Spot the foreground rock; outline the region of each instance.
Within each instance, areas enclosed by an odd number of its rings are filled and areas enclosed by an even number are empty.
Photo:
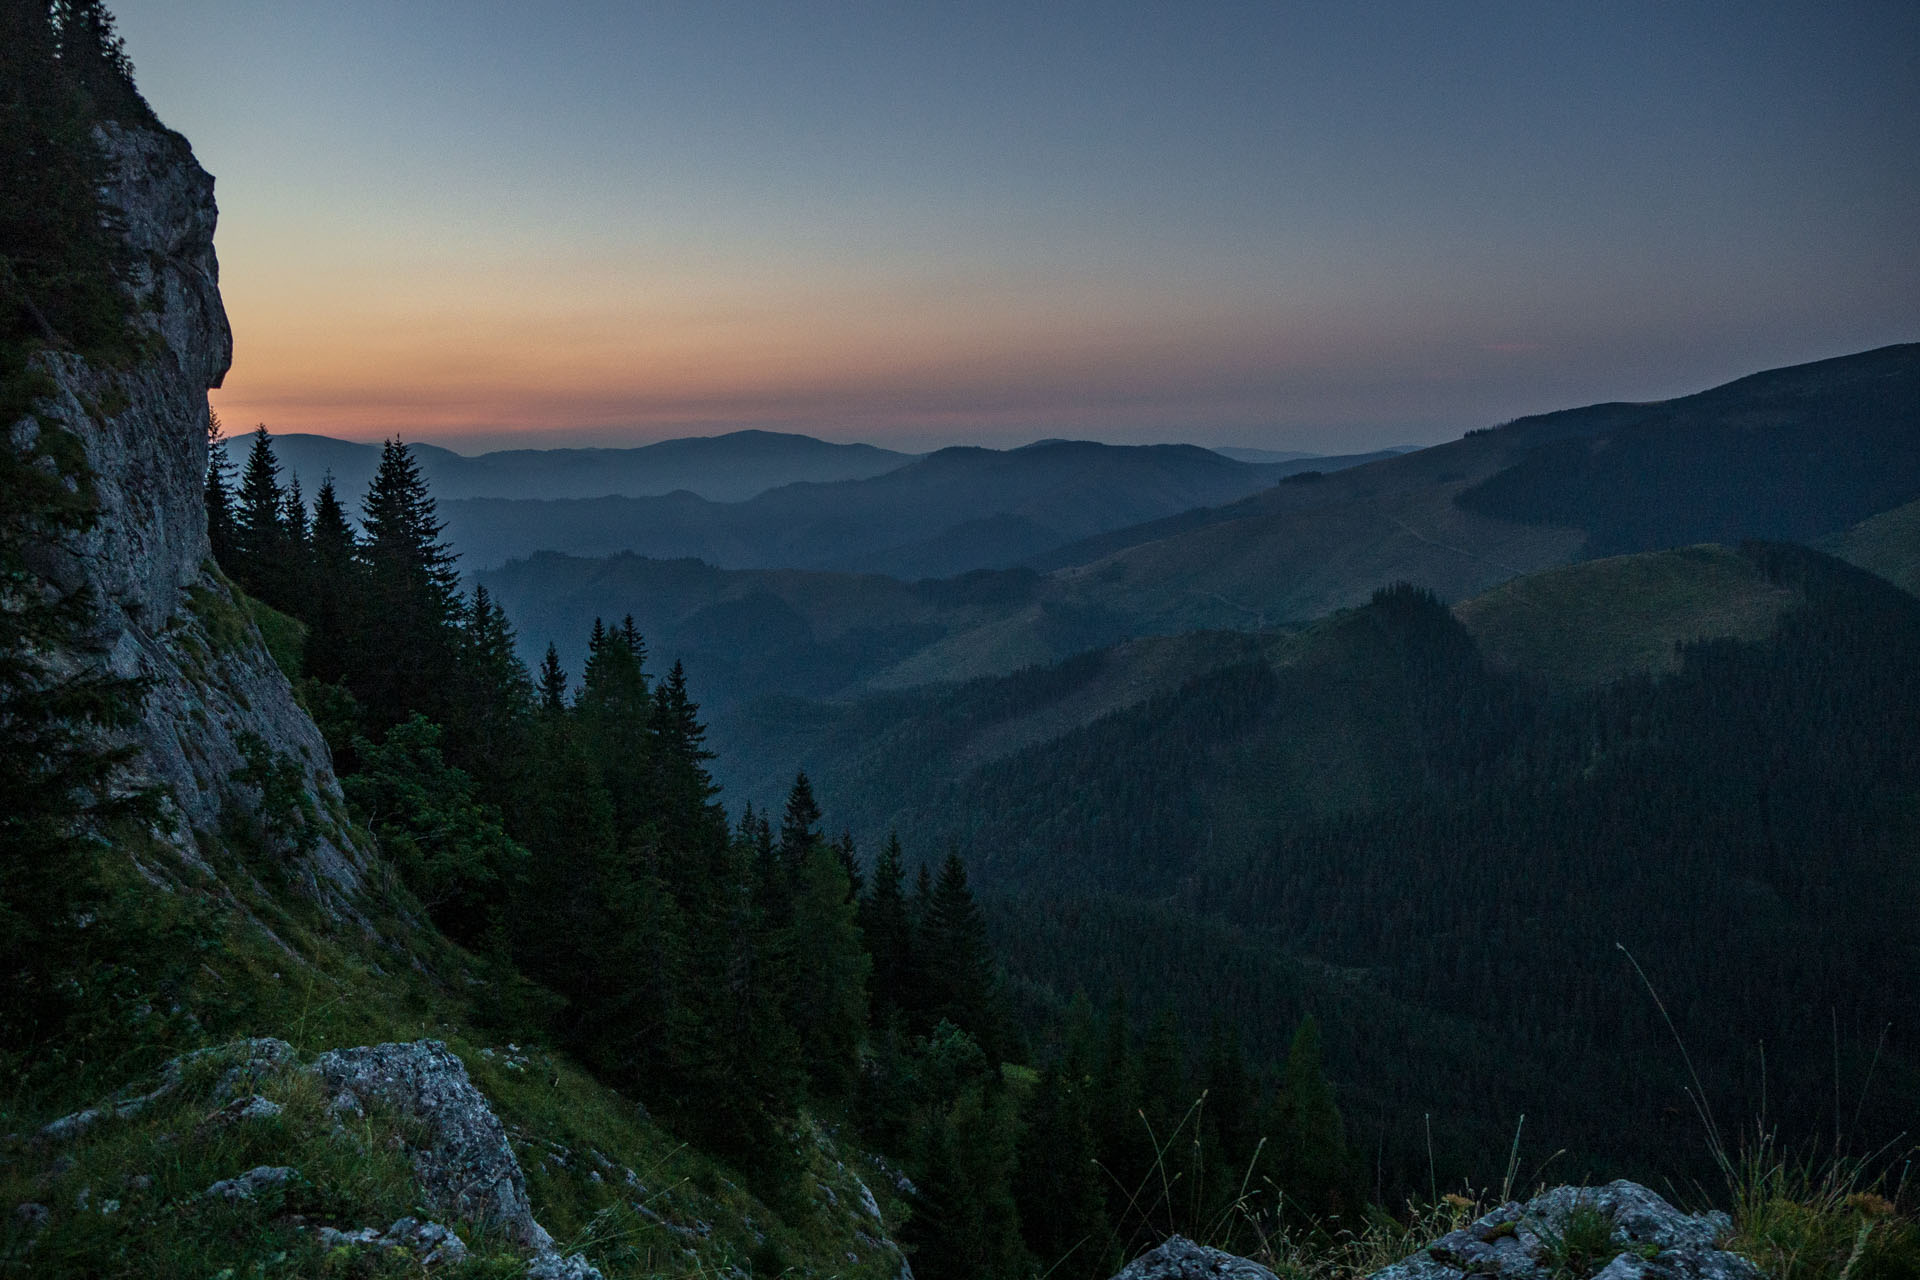
[[[1119,1273],[1113,1280],[1277,1280],[1273,1272],[1249,1260],[1196,1244],[1184,1237],[1175,1235],[1161,1245],[1137,1258]]]
[[[1371,1280],[1459,1280],[1467,1275],[1500,1277],[1504,1280],[1552,1280],[1557,1276],[1579,1273],[1601,1280],[1761,1280],[1761,1273],[1750,1261],[1717,1246],[1732,1230],[1726,1214],[1685,1215],[1655,1193],[1633,1182],[1617,1181],[1600,1188],[1559,1187],[1523,1204],[1512,1201],[1377,1274]]]
[[[1725,1213],[1685,1214],[1645,1187],[1623,1180],[1598,1188],[1557,1187],[1525,1203],[1510,1202],[1369,1278],[1373,1280],[1463,1280],[1467,1277],[1495,1277],[1501,1280],[1561,1280],[1574,1275],[1596,1280],[1763,1280],[1760,1271],[1748,1260],[1718,1247],[1732,1229]],[[1131,1263],[1112,1280],[1277,1280],[1272,1272],[1255,1263],[1175,1236]]]
[[[471,1082],[463,1063],[440,1042],[427,1040],[404,1044],[390,1043],[323,1053],[314,1066],[339,1112],[358,1112],[368,1103],[378,1103],[422,1124],[427,1144],[414,1152],[415,1171],[432,1207],[464,1221],[499,1230],[512,1242],[540,1253],[554,1250],[554,1240],[534,1219],[522,1171],[502,1125],[485,1098]]]
[[[321,1078],[338,1114],[360,1113],[367,1105],[381,1105],[420,1124],[427,1143],[413,1152],[414,1169],[430,1205],[456,1219],[503,1233],[510,1241],[535,1253],[529,1276],[597,1280],[601,1274],[582,1258],[561,1258],[550,1234],[535,1220],[527,1194],[524,1174],[503,1127],[483,1094],[472,1083],[462,1062],[439,1041],[424,1040],[336,1050],[320,1055],[312,1068]]]
[[[468,1255],[467,1247],[452,1230],[442,1224],[406,1217],[398,1220],[384,1233],[372,1227],[351,1231],[344,1231],[323,1227],[319,1232],[320,1243],[327,1248],[367,1248],[383,1253],[402,1249],[424,1269],[464,1261]]]

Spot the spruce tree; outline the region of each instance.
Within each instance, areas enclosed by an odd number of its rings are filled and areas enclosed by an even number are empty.
[[[850,1099],[856,1079],[859,1045],[868,1019],[867,983],[871,962],[863,947],[854,907],[848,902],[848,886],[839,859],[830,848],[816,843],[806,856],[787,941],[781,952],[789,968],[787,1016],[798,1038],[805,1067],[817,1099]]]
[[[628,625],[608,630],[596,619],[581,687],[575,701],[575,715],[590,754],[615,807],[616,833],[623,845],[659,816],[653,755],[653,702],[644,665],[646,647],[638,634]]]
[[[340,503],[330,473],[324,477],[315,499],[310,534],[310,584],[305,607],[300,613],[309,628],[304,654],[306,673],[323,682],[339,683],[355,663],[361,632],[361,610],[364,594],[361,565],[357,558],[357,540]]]
[[[279,469],[265,424],[257,425],[241,479],[234,528],[235,562],[232,569],[240,586],[251,595],[280,609],[289,603],[291,575],[290,544],[286,525],[285,496],[279,477]]]
[[[779,835],[779,856],[796,883],[809,853],[819,838],[818,825],[822,815],[806,774],[800,771],[796,776],[788,795],[782,817]]]
[[[556,646],[550,642],[542,662],[538,677],[539,698],[541,710],[548,714],[558,714],[566,710],[569,678],[560,661]]]
[[[310,532],[308,511],[302,490],[297,476],[289,476],[283,497],[282,520],[287,537],[296,549],[304,549],[308,544]]]
[[[651,735],[655,777],[651,787],[658,806],[658,826],[663,847],[671,851],[666,874],[676,893],[684,902],[706,891],[689,883],[703,874],[727,839],[725,812],[715,800],[720,790],[706,767],[714,754],[705,747],[706,729],[699,717],[699,706],[691,698],[683,665],[677,661],[653,693]]]
[[[918,984],[915,973],[912,931],[904,889],[904,865],[897,833],[891,833],[875,863],[870,889],[861,902],[860,921],[867,948],[873,960],[871,991],[876,1023],[890,1011],[907,1012]]]
[[[1105,1280],[1120,1266],[1119,1247],[1108,1221],[1091,1121],[1085,1064],[1067,1056],[1045,1069],[1023,1113],[1014,1184],[1016,1202],[1032,1208],[1021,1217],[1026,1243],[1045,1274],[1067,1280]]]
[[[235,509],[236,472],[226,447],[226,441],[218,415],[210,412],[208,427],[208,458],[204,486],[209,546],[217,564],[230,573],[234,563],[236,518]]]
[[[931,894],[917,935],[932,1020],[946,1019],[973,1036],[994,1062],[1006,1049],[999,1014],[993,961],[984,917],[971,893],[964,864],[957,852],[949,850]]]
[[[455,676],[456,622],[460,614],[454,553],[441,539],[443,530],[434,501],[409,450],[395,438],[383,445],[381,460],[363,502],[363,537],[358,550],[366,577],[364,644],[350,686],[378,725],[393,724],[416,710],[443,722],[448,718],[449,686]]]
[[[860,869],[855,842],[850,831],[843,829],[841,835],[834,840],[831,847],[839,860],[848,883],[850,903],[857,905],[865,889],[865,878]]]
[[[1344,1123],[1322,1065],[1321,1034],[1317,1019],[1310,1013],[1303,1018],[1292,1039],[1280,1086],[1273,1129],[1278,1180],[1287,1196],[1317,1218],[1358,1208],[1356,1163],[1345,1138]]]

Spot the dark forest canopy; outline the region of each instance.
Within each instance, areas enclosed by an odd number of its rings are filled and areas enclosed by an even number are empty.
[[[329,479],[310,512],[281,485],[271,452],[259,436],[237,483],[214,452],[208,483],[216,523],[233,530],[223,567],[241,584],[298,621],[298,643],[281,657],[333,745],[347,796],[435,924],[490,963],[519,997],[495,1015],[511,1034],[553,1036],[607,1081],[638,1096],[701,1146],[737,1164],[773,1204],[797,1193],[789,1135],[802,1111],[847,1116],[871,1144],[912,1169],[918,1187],[907,1237],[929,1274],[1016,1276],[1034,1259],[1073,1255],[1059,1274],[1103,1278],[1140,1242],[1220,1216],[1236,1194],[1226,1175],[1258,1169],[1316,1215],[1359,1212],[1365,1180],[1322,1066],[1321,1033],[1309,1016],[1269,1062],[1250,1062],[1234,1029],[1110,1001],[1097,1016],[1084,1001],[1041,1013],[1010,997],[965,860],[904,833],[863,859],[850,836],[830,837],[808,777],[797,775],[778,814],[720,807],[689,675],[679,664],[658,674],[633,619],[594,622],[577,677],[550,652],[536,681],[515,655],[513,631],[484,589],[456,592],[433,503],[405,446],[391,441],[363,500],[356,534]],[[1195,1189],[1177,1202],[1153,1192],[1154,1134],[1185,1131],[1202,1144]],[[1076,1216],[1020,1215],[1016,1191],[1066,1179]]]
[[[786,742],[824,778],[858,832],[892,824],[966,842],[1004,925],[999,933],[1022,992],[1044,1007],[1108,982],[1167,993],[1190,1017],[1230,1008],[1261,1053],[1273,1053],[1303,1009],[1327,1010],[1329,1052],[1350,1108],[1410,1176],[1425,1160],[1414,1119],[1432,1110],[1473,1168],[1497,1161],[1501,1136],[1524,1111],[1532,1134],[1596,1169],[1668,1167],[1704,1155],[1683,1114],[1665,1118],[1684,1083],[1671,1034],[1618,944],[1628,947],[1662,987],[1715,1096],[1734,1112],[1758,1107],[1763,1040],[1773,1120],[1803,1140],[1831,1133],[1835,1049],[1850,1097],[1879,1053],[1857,1137],[1892,1136],[1920,1099],[1910,1028],[1920,1027],[1915,797],[1920,795],[1920,603],[1879,578],[1806,549],[1753,543],[1736,553],[1671,553],[1643,575],[1631,561],[1576,573],[1585,589],[1641,590],[1652,580],[1683,601],[1682,621],[1763,602],[1750,638],[1684,643],[1667,665],[1580,685],[1489,665],[1472,635],[1429,594],[1397,588],[1300,636],[1191,649],[1202,674],[1136,706],[1000,754],[985,749],[1134,666],[1127,653],[1096,654],[1011,678],[842,708],[788,708]],[[1531,618],[1533,649],[1554,639],[1553,623]],[[1545,584],[1528,598],[1538,608],[1558,598]]]

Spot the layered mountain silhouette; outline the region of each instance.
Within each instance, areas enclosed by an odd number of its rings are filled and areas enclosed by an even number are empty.
[[[1188,445],[1122,446],[1052,439],[1009,451],[965,446],[943,449],[879,475],[853,480],[783,485],[742,502],[714,503],[686,491],[661,497],[517,502],[490,498],[441,502],[450,535],[471,571],[543,550],[590,556],[628,552],[664,558],[694,557],[723,568],[791,568],[885,573],[904,578],[936,577],[1019,564],[1054,547],[1121,527],[1246,497],[1293,473],[1350,466],[1382,455],[1248,464]]]
[[[1827,538],[1876,513],[1920,498],[1920,346],[1906,345],[1759,374],[1694,396],[1651,404],[1606,404],[1526,418],[1434,447],[1331,471],[1322,459],[1236,502],[1192,508],[1025,557],[1032,576],[998,579],[983,603],[934,615],[895,582],[819,573],[770,579],[681,565],[670,569],[640,558],[547,557],[479,575],[519,625],[525,650],[536,657],[550,639],[573,655],[594,615],[633,611],[642,630],[666,638],[702,610],[721,606],[728,628],[700,623],[711,697],[730,702],[769,692],[840,696],[1007,673],[1129,637],[1296,626],[1366,601],[1381,586],[1410,581],[1449,601],[1468,599],[1520,575],[1610,553],[1752,537]],[[792,545],[857,556],[855,512],[893,512],[949,469],[975,478],[1039,460],[1029,475],[1073,475],[1106,447],[1048,445],[1009,454],[947,450],[882,477],[833,487],[795,486],[744,504],[791,533]],[[994,525],[1005,532],[1021,519],[1056,521],[1078,501],[1036,484],[1030,504]],[[738,602],[773,595],[804,620],[771,632]],[[938,539],[871,553],[870,566],[937,561]],[[1206,451],[1172,448],[1168,466],[1190,476],[1218,474]],[[812,670],[797,655],[807,645],[839,645],[859,655]],[[755,648],[758,677],[737,679],[749,664],[720,659]],[[765,659],[770,636],[796,657],[790,664]],[[709,514],[714,507],[681,496],[659,502]],[[1164,483],[1147,496],[1172,503],[1182,491]],[[683,542],[670,555],[700,556]],[[1107,473],[1086,471],[1089,490]],[[1141,470],[1126,471],[1139,495]]]
[[[715,502],[739,501],[771,488],[800,481],[825,482],[871,477],[911,462],[917,456],[862,444],[837,444],[798,434],[745,430],[715,436],[674,439],[630,448],[572,448],[500,450],[469,457],[428,443],[408,444],[435,496],[443,501],[476,497],[542,499],[652,496],[684,491]],[[342,494],[352,499],[363,492],[378,463],[381,446],[310,434],[290,433],[271,437],[276,458],[311,495],[329,471]],[[229,457],[243,462],[248,441],[228,440]]]

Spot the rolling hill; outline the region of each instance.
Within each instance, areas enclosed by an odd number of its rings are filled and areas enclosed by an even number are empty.
[[[1111,534],[1040,560],[1074,608],[1109,619],[1136,635],[1301,623],[1362,603],[1382,585],[1410,581],[1450,601],[1466,599],[1520,574],[1602,555],[1753,537],[1818,538],[1920,496],[1920,343],[1760,373],[1686,398],[1649,404],[1603,404],[1525,418],[1417,452],[1318,476],[1296,475],[1237,503]],[[1036,651],[1020,620],[1003,619],[930,648],[917,667],[899,669],[900,682],[993,674],[1010,655]],[[1603,473],[1572,468],[1576,451],[1622,459]]]
[[[1591,1152],[1623,1139],[1584,1127],[1582,1095],[1656,1111],[1669,1083],[1613,1055],[1594,1026],[1630,1027],[1652,1039],[1654,1013],[1612,944],[1625,943],[1661,982],[1685,983],[1680,1019],[1717,1097],[1748,1099],[1741,1035],[1765,1034],[1773,1087],[1804,1100],[1829,1070],[1827,1037],[1807,1030],[1804,1007],[1832,1007],[1845,1052],[1867,1054],[1882,1022],[1913,1026],[1920,980],[1910,896],[1919,774],[1908,718],[1920,712],[1920,605],[1882,580],[1808,549],[1753,542],[1606,558],[1519,578],[1452,610],[1412,588],[1393,589],[1299,631],[1139,639],[1044,669],[841,704],[771,701],[740,720],[717,765],[733,796],[767,804],[788,780],[764,760],[805,766],[830,813],[866,849],[896,828],[918,848],[952,841],[982,883],[1002,893],[1003,943],[1027,982],[1060,996],[1102,976],[1204,1012],[1215,971],[1174,955],[1162,974],[1142,970],[1134,916],[1226,946],[1249,981],[1279,954],[1348,975],[1356,987],[1458,1023],[1453,1034],[1490,1052],[1463,1092],[1525,1110],[1545,1142]],[[1904,1050],[1863,1105],[1885,1127],[1920,1093],[1920,1069]],[[1817,1109],[1790,1103],[1796,1126],[1821,1123]],[[1655,1125],[1634,1141],[1673,1141]]]
[[[475,523],[497,509],[530,518],[521,540],[538,540],[537,512],[574,516],[580,538],[597,538],[618,518],[601,512],[653,510],[661,556],[732,562],[862,559],[861,530],[926,528],[962,516],[934,537],[864,554],[875,572],[724,570],[636,557],[543,556],[474,575],[508,608],[530,662],[552,641],[573,668],[592,618],[632,612],[663,663],[680,657],[704,674],[708,698],[723,708],[766,694],[842,697],[998,676],[1132,637],[1296,626],[1363,603],[1380,587],[1407,580],[1451,601],[1471,599],[1521,575],[1580,562],[1619,533],[1598,508],[1576,504],[1544,524],[1480,511],[1487,485],[1532,475],[1570,441],[1606,453],[1612,441],[1668,432],[1667,454],[1694,456],[1696,471],[1734,458],[1750,441],[1727,423],[1763,422],[1770,469],[1752,470],[1756,504],[1791,479],[1807,497],[1793,515],[1796,530],[1845,530],[1862,504],[1920,493],[1920,474],[1901,481],[1902,439],[1920,439],[1920,347],[1906,346],[1757,375],[1693,397],[1653,405],[1605,404],[1524,419],[1440,446],[1329,471],[1326,459],[1232,504],[1193,508],[1049,549],[1007,575],[962,579],[949,589],[886,580],[879,570],[1002,549],[1011,557],[1042,515],[1057,528],[1127,508],[1188,501],[1232,465],[1198,449],[1127,450],[1055,442],[1014,451],[948,450],[878,478],[827,486],[793,485],[729,507],[681,494],[644,503],[454,504],[454,540],[482,563],[498,544]],[[1910,517],[1893,512],[1849,535],[1847,555],[1896,576],[1915,561]],[[1648,488],[1666,528],[1686,533],[1687,489]],[[995,520],[967,519],[967,497],[985,492],[1026,505]],[[1886,462],[1875,488],[1863,489],[1846,450],[1858,446]],[[1646,608],[1687,610],[1649,579]],[[1797,432],[1821,443],[1802,457],[1778,444]],[[1581,629],[1598,648],[1612,619],[1589,618]],[[1700,606],[1751,609],[1766,617],[1764,600]],[[1584,577],[1548,581],[1577,596]],[[1764,502],[1750,517],[1765,526]]]
[[[739,501],[783,484],[867,478],[909,463],[914,456],[863,444],[836,444],[803,435],[747,430],[710,437],[689,437],[629,448],[573,448],[501,450],[470,456],[417,441],[409,445],[435,495],[443,501],[470,498],[545,499],[595,498],[610,495],[645,497],[684,491],[714,502]],[[380,446],[309,434],[289,433],[272,437],[276,459],[298,479],[310,497],[329,471],[352,510],[379,463]],[[238,464],[244,461],[248,440],[228,440],[228,454]]]
[[[1873,516],[1850,529],[1821,540],[1817,545],[1840,558],[1876,573],[1912,594],[1920,595],[1920,500]]]
[[[906,578],[947,576],[975,569],[1010,567],[1051,548],[1105,531],[1243,497],[1308,464],[1247,464],[1189,445],[1117,446],[1075,441],[1045,441],[1009,451],[964,447],[944,449],[887,472],[862,479],[785,485],[740,502],[716,503],[685,492],[654,497],[530,502],[478,498],[441,503],[450,536],[471,571],[547,549],[585,557],[630,551],[660,558],[695,557],[724,568],[786,568],[885,573]]]

